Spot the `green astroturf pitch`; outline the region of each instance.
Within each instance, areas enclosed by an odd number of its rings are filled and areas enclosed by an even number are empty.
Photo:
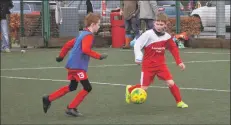
[[[59,54],[59,49],[39,49],[29,50],[23,54],[17,51],[10,53],[1,53],[1,123],[4,124],[230,124],[230,54],[229,50],[217,49],[188,49],[180,50],[180,54],[186,66],[186,70],[182,72],[175,64],[172,56],[167,50],[166,54],[166,58],[168,66],[173,76],[175,82],[180,88],[183,99],[190,107],[186,109],[178,109],[172,96],[169,90],[163,82],[155,78],[154,84],[148,89],[148,97],[146,102],[140,105],[132,104],[125,104],[125,85],[139,83],[140,75],[140,66],[134,64],[134,55],[132,50],[126,50],[106,48],[107,49],[95,49],[98,51],[109,55],[107,59],[102,61],[91,59],[88,75],[93,87],[92,91],[85,99],[79,107],[79,109],[85,116],[75,118],[66,116],[64,111],[69,102],[74,98],[76,94],[83,87],[79,85],[77,91],[68,94],[52,103],[51,107],[46,115],[43,113],[41,97],[45,94],[49,94],[63,86],[68,84],[67,78],[67,73],[64,67],[67,57],[62,63],[57,63],[54,58]]]

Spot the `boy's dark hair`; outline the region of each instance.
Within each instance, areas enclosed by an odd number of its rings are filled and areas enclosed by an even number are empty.
[[[98,22],[100,19],[101,18],[99,14],[93,13],[90,12],[85,18],[84,22],[86,27],[89,27],[92,23],[96,23],[94,24],[98,23]]]
[[[168,19],[168,16],[164,13],[158,13],[156,17],[156,21],[161,21],[167,23]]]

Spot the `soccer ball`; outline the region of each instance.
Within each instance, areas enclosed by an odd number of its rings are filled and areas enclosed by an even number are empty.
[[[136,89],[132,90],[131,95],[131,102],[135,104],[141,104],[145,102],[147,98],[147,93],[144,89],[140,88],[134,88]]]

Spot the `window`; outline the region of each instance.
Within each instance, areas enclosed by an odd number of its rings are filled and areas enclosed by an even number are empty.
[[[157,1],[157,5],[160,6],[168,5],[172,6],[176,6],[176,1]],[[181,8],[184,7],[180,1],[180,6]]]
[[[101,7],[101,1],[91,1],[93,8],[94,9],[100,9]]]
[[[212,7],[216,6],[217,4],[217,2],[221,2],[220,1],[210,1]],[[230,5],[230,0],[225,0],[225,5]]]
[[[114,9],[118,7],[120,7],[120,1],[108,0],[106,2],[106,4],[107,8]]]
[[[167,5],[174,5],[175,7],[175,1],[159,1],[156,3],[160,6]]]
[[[14,3],[13,11],[20,11],[20,3]],[[24,4],[23,6],[23,10],[27,10],[26,11],[30,10],[30,6],[28,4]]]
[[[176,16],[176,8],[174,7],[165,7],[165,13],[169,16]],[[181,11],[180,10],[180,15],[184,15],[185,14]]]

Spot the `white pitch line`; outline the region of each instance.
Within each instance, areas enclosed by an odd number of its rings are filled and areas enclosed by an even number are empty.
[[[182,53],[196,54],[228,54],[229,56],[230,53],[214,52],[205,52],[201,51],[197,52],[192,52],[188,51],[190,52],[184,52]],[[108,48],[110,49],[104,48],[106,49],[102,48],[96,48],[92,50],[101,51],[107,51],[114,50],[112,49]],[[45,52],[60,52],[60,50],[45,50]],[[130,50],[118,50],[119,51],[124,52],[129,51],[127,52],[134,51],[133,49],[128,49]],[[36,50],[26,50],[28,51],[35,52],[39,52]],[[116,51],[117,51],[117,49],[115,49]]]
[[[228,53],[220,53],[208,52],[183,52],[183,53],[196,54],[230,54]]]
[[[122,52],[131,51],[135,51],[133,50],[118,50]]]
[[[186,53],[191,54],[224,54],[227,55],[225,54],[230,55],[230,53],[226,53],[212,52],[183,52],[181,53],[185,53],[188,54]],[[118,50],[122,52],[128,52],[133,51],[135,50]]]
[[[11,68],[1,69],[1,71],[11,71],[15,70],[13,71],[22,70],[33,70],[38,69],[36,70],[47,69],[59,69],[63,68],[64,70],[64,67],[34,67],[30,68]],[[96,68],[103,67],[120,67],[133,66],[137,66],[137,64],[113,64],[109,65],[103,65],[89,66],[90,67]],[[210,63],[225,62],[230,62],[230,60],[207,60],[203,61],[193,61],[183,62],[187,64],[188,63]],[[175,64],[175,62],[168,62],[170,63],[166,63],[169,64]]]
[[[60,82],[69,82],[68,80],[64,80],[52,79],[38,78],[22,77],[5,76],[1,76],[1,78],[14,79],[26,80],[30,80],[45,81]],[[182,90],[189,90],[202,91],[206,91],[221,92],[226,92],[230,93],[230,90],[226,90],[214,89],[198,88],[179,88]],[[100,85],[104,85],[117,86],[127,86],[124,84],[117,84],[109,83],[95,82],[91,82],[91,83]],[[152,88],[167,88],[169,87],[157,86],[149,86]]]

